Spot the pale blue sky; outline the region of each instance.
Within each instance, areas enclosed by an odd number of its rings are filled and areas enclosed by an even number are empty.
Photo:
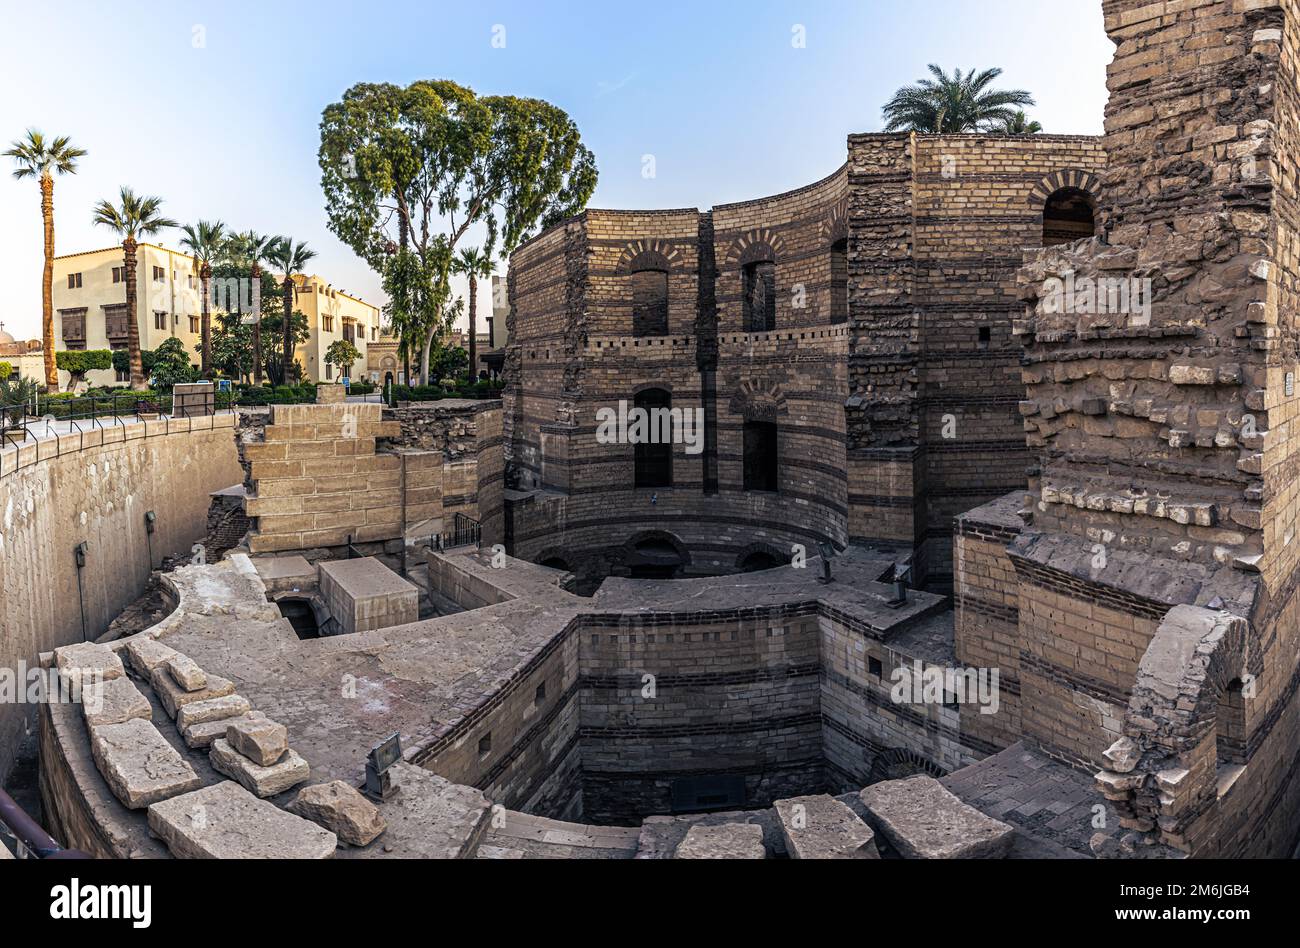
[[[1105,71],[1114,49],[1103,33],[1099,0],[838,0],[715,0],[711,2],[386,2],[174,2],[159,4],[120,0],[116,3],[7,4],[0,39],[0,144],[16,139],[28,126],[71,137],[89,152],[76,176],[56,183],[56,235],[59,254],[109,246],[113,236],[89,223],[93,204],[124,185],[165,198],[165,212],[183,222],[216,217],[237,228],[289,234],[318,250],[314,269],[340,288],[382,304],[378,278],[327,230],[316,158],[320,112],[354,82],[450,78],[482,92],[542,97],[570,112],[599,161],[600,181],[593,207],[703,207],[784,191],[823,177],[844,162],[846,134],[881,129],[880,107],[896,87],[923,77],[927,62],[966,69],[1002,66],[1002,85],[1028,88],[1039,100],[1031,114],[1053,133],[1101,133]],[[39,335],[41,247],[37,188],[5,175],[0,181],[0,268],[8,298],[0,318],[19,339]],[[648,181],[640,172],[643,154],[655,155],[658,176]],[[806,49],[791,45],[795,25],[805,28]],[[505,27],[505,48],[492,47],[493,28]],[[162,241],[176,247],[175,231]]]

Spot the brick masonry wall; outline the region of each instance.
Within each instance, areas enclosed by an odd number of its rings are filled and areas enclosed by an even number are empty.
[[[32,670],[40,652],[103,634],[110,622],[144,590],[151,571],[165,556],[185,554],[205,533],[209,493],[240,483],[241,474],[233,438],[234,416],[222,415],[205,418],[133,423],[0,450],[0,591],[4,606],[0,624],[0,667],[16,670],[21,660]],[[32,705],[0,704],[0,782],[8,773],[23,735],[36,723]],[[86,565],[78,577],[73,548],[84,541],[87,545]],[[145,531],[144,513],[153,510],[158,517],[152,538]]]

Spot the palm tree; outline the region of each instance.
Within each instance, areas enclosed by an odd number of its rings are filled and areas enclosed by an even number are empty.
[[[1016,111],[1012,117],[1004,121],[1000,127],[993,129],[1000,134],[1018,136],[1036,135],[1044,131],[1040,122],[1029,120],[1024,111]]]
[[[12,147],[3,154],[15,160],[17,166],[12,175],[18,179],[33,177],[39,180],[44,239],[44,262],[42,286],[43,350],[46,392],[53,393],[58,391],[52,299],[53,264],[55,249],[53,210],[54,174],[75,174],[77,160],[87,154],[85,150],[71,145],[68,137],[62,136],[47,141],[40,131],[29,129],[25,138],[12,143]]]
[[[261,235],[251,231],[247,231],[239,236],[244,257],[251,263],[251,281],[260,290],[262,276],[261,263],[266,260],[273,247],[283,239],[279,236]],[[262,382],[261,314],[259,310],[254,314],[253,335],[254,384],[260,386]]]
[[[115,206],[108,200],[101,201],[94,210],[93,223],[108,227],[123,237],[128,337],[128,354],[130,370],[130,385],[133,390],[141,391],[147,388],[143,370],[137,313],[137,287],[136,276],[138,236],[152,236],[162,230],[179,226],[174,220],[160,215],[161,199],[157,197],[139,197],[127,186],[120,189],[121,206]]]
[[[471,248],[460,249],[452,264],[452,271],[467,276],[469,281],[469,309],[468,313],[469,334],[468,338],[469,372],[471,384],[477,380],[476,315],[477,281],[480,277],[486,280],[491,277],[494,267],[491,255],[486,249]]]
[[[294,357],[292,322],[294,287],[293,274],[302,272],[307,262],[317,255],[303,243],[295,243],[291,237],[281,237],[273,244],[266,254],[267,261],[283,273],[282,291],[283,295],[283,341],[282,374],[283,384],[288,384],[293,369]]]
[[[921,80],[915,85],[901,87],[883,108],[887,132],[909,130],[918,132],[954,134],[989,130],[1014,117],[1012,106],[1033,106],[1035,102],[1031,94],[1023,90],[988,90],[989,84],[1003,73],[1001,69],[989,69],[978,73],[973,70],[964,75],[959,68],[950,78],[939,66],[932,64],[927,67],[934,78]]]
[[[210,287],[212,275],[212,263],[221,251],[225,237],[225,228],[222,222],[200,221],[195,225],[186,225],[183,229],[184,235],[179,243],[190,252],[198,265],[202,291],[201,310],[201,371],[204,378],[210,377],[211,367]]]

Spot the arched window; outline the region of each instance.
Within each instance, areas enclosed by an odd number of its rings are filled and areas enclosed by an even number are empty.
[[[642,269],[632,272],[631,277],[633,297],[633,336],[658,336],[668,334],[668,272],[660,269]]]
[[[1044,207],[1043,218],[1043,247],[1051,246],[1092,237],[1095,233],[1095,214],[1093,198],[1086,192],[1076,188],[1062,188],[1049,196]]]
[[[743,329],[747,332],[762,332],[771,331],[776,328],[776,268],[773,260],[751,262],[743,266]]]
[[[1216,721],[1216,741],[1218,762],[1220,766],[1246,764],[1245,704],[1244,689],[1241,679],[1235,679],[1220,693]]]
[[[635,488],[662,488],[672,486],[672,425],[668,414],[671,410],[671,394],[663,389],[649,389],[636,394],[633,407],[646,411],[645,437],[641,438],[635,446]]]
[[[778,492],[778,432],[776,423],[765,421],[746,421],[744,425],[743,466],[743,483],[745,491]]]
[[[739,565],[740,571],[744,573],[760,572],[777,568],[783,564],[773,553],[765,551],[757,551],[746,555]]]
[[[831,300],[830,317],[832,323],[843,323],[848,321],[849,314],[848,299],[848,239],[841,239],[833,244],[831,248]]]

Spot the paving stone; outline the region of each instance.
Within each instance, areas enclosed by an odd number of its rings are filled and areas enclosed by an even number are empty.
[[[176,725],[183,730],[194,725],[221,719],[228,719],[241,717],[252,710],[250,702],[239,694],[231,694],[220,697],[189,703],[178,709],[176,716]]]
[[[233,749],[262,767],[271,767],[283,758],[288,750],[288,732],[284,726],[262,715],[258,718],[239,719],[229,723],[225,739]]]
[[[61,677],[70,687],[79,688],[84,683],[99,680],[106,681],[122,677],[125,673],[121,660],[113,650],[103,645],[87,642],[62,647],[54,650],[56,666]]]
[[[682,842],[677,847],[674,858],[683,859],[766,859],[766,851],[763,844],[763,830],[758,824],[737,824],[707,825],[698,824],[690,828]]]
[[[391,858],[471,859],[485,835],[491,820],[491,805],[483,793],[472,787],[456,784],[414,765],[398,761],[389,771],[398,793],[382,804],[381,809],[389,827],[384,844],[392,846]]]
[[[187,692],[197,692],[207,687],[207,675],[196,662],[184,655],[177,653],[166,661],[165,666],[174,681],[178,684]]]
[[[882,782],[862,789],[860,797],[875,826],[905,858],[928,859],[977,859],[1004,858],[1009,851],[1014,837],[1013,827],[989,817],[963,802],[931,776],[917,776],[907,779]]]
[[[92,684],[82,692],[82,705],[86,723],[92,727],[120,724],[135,717],[149,722],[152,716],[152,707],[149,701],[126,676]]]
[[[148,812],[149,829],[165,842],[176,858],[239,859],[318,859],[332,857],[338,844],[335,834],[258,798],[237,783],[226,781],[152,805]]]
[[[778,801],[774,805],[790,857],[798,859],[880,859],[872,828],[845,804],[828,795],[813,795]]]
[[[98,769],[117,798],[129,809],[142,809],[154,803],[198,788],[202,783],[194,770],[148,721],[136,717],[123,723],[91,728],[91,750]]]
[[[154,668],[166,662],[179,653],[161,641],[149,635],[137,635],[128,642],[124,649],[128,660],[134,670],[148,681]]]
[[[342,781],[305,787],[288,809],[331,830],[344,842],[354,846],[366,846],[386,830],[386,821],[378,808],[353,787]]]
[[[180,730],[187,747],[197,749],[208,749],[215,740],[225,738],[228,725],[237,718],[221,718],[190,725]],[[261,717],[261,712],[253,711],[239,717]]]
[[[235,686],[232,682],[214,675],[208,675],[207,687],[199,691],[187,692],[172,677],[166,670],[166,665],[156,666],[151,675],[151,683],[155,692],[169,715],[175,719],[180,708],[193,703],[233,694]]]
[[[276,795],[306,781],[310,775],[309,765],[302,757],[292,750],[287,751],[282,761],[270,767],[263,767],[236,751],[225,738],[218,738],[213,741],[210,748],[209,758],[213,768],[224,775],[236,780],[250,791],[263,798]]]

